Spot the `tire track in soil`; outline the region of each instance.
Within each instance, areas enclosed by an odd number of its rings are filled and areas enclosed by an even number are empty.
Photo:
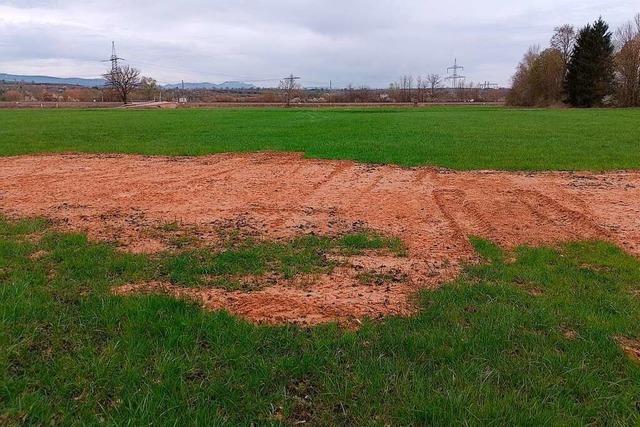
[[[544,194],[537,190],[516,190],[522,201],[541,222],[549,224],[561,233],[568,235],[570,239],[584,238],[588,236],[597,239],[609,240],[613,237],[608,231],[596,223],[585,214],[571,209],[563,205],[556,200]]]
[[[342,163],[335,167],[333,171],[328,174],[325,179],[321,180],[314,184],[311,188],[311,193],[318,191],[324,186],[328,185],[335,180],[337,176],[338,176],[345,171],[349,169],[353,168],[353,164]]]
[[[294,182],[297,175],[305,167],[304,163],[294,165],[292,169],[288,171],[284,170],[281,176],[285,179],[282,179],[279,186],[273,192],[287,192],[290,182]],[[272,208],[264,205],[257,208],[257,210],[263,213],[268,213],[271,209],[274,215],[266,220],[271,228],[282,228],[286,221],[286,217],[278,212],[278,208]],[[292,201],[289,206],[285,208],[286,211],[298,213],[304,210],[296,206],[299,204],[295,201]],[[287,166],[283,164],[283,169]]]
[[[470,246],[468,235],[474,235],[493,240],[499,240],[499,233],[489,222],[481,212],[477,204],[469,199],[465,191],[457,189],[445,189],[441,190],[434,190],[433,195],[440,210],[443,215],[448,221],[456,232],[456,234]]]

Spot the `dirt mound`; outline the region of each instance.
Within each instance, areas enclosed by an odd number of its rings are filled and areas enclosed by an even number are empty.
[[[219,240],[220,228],[260,238],[284,239],[306,233],[339,234],[359,226],[402,238],[410,255],[397,266],[398,259],[358,260],[362,265],[383,271],[400,268],[407,279],[392,286],[364,284],[342,270],[301,283],[279,283],[262,291],[243,293],[214,290],[183,290],[167,285],[150,284],[147,288],[193,298],[212,308],[224,307],[249,319],[272,323],[316,323],[336,319],[342,321],[393,314],[408,314],[411,310],[410,297],[418,288],[435,286],[456,276],[462,264],[476,256],[468,240],[469,234],[484,237],[507,247],[523,244],[549,244],[567,240],[602,239],[616,243],[634,255],[640,255],[640,172],[590,173],[550,173],[456,172],[435,169],[366,165],[343,161],[308,160],[297,154],[258,153],[254,154],[227,154],[196,158],[176,158],[111,155],[52,155],[0,158],[0,212],[10,216],[45,216],[58,221],[63,228],[86,231],[91,238],[114,241],[131,251],[150,252],[164,250],[181,237],[193,239],[189,244]],[[189,229],[189,236],[179,236],[182,229]],[[177,223],[176,229],[165,225]]]

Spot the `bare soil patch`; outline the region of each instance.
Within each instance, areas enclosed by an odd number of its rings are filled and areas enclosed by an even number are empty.
[[[620,347],[628,357],[636,362],[640,362],[640,341],[632,339],[623,336],[619,336],[614,339]]]
[[[588,173],[558,173],[456,172],[438,169],[367,165],[344,161],[308,160],[297,154],[258,153],[254,154],[228,154],[194,158],[177,158],[116,155],[49,155],[0,158],[0,212],[11,217],[42,216],[55,220],[63,230],[86,231],[91,238],[116,242],[126,250],[149,253],[249,236],[261,239],[289,239],[302,234],[335,235],[358,229],[369,229],[402,239],[408,250],[408,257],[360,256],[350,260],[350,268],[339,268],[330,274],[278,282],[254,292],[233,292],[216,289],[185,289],[166,284],[130,285],[119,292],[164,292],[193,299],[212,309],[222,308],[258,322],[314,324],[334,320],[350,322],[363,318],[412,313],[411,295],[420,288],[431,288],[455,277],[463,264],[477,259],[467,237],[473,234],[493,241],[508,249],[520,244],[540,245],[574,240],[599,239],[613,242],[632,254],[640,255],[640,172]]]

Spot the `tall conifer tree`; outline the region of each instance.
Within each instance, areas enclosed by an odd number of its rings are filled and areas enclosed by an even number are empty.
[[[566,102],[577,107],[589,107],[601,105],[605,97],[612,94],[614,90],[614,47],[612,41],[612,35],[607,24],[601,18],[592,25],[588,25],[580,31],[570,59],[564,85],[564,89],[567,97]]]

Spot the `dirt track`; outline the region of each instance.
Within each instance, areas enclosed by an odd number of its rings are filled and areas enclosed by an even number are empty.
[[[332,275],[276,285],[250,294],[217,290],[183,290],[167,284],[132,285],[120,291],[167,292],[193,298],[214,309],[223,307],[252,320],[271,323],[292,322],[304,324],[336,320],[348,322],[358,318],[411,313],[410,297],[419,287],[434,287],[458,274],[461,263],[475,259],[467,237],[475,234],[508,247],[521,244],[547,244],[576,239],[601,239],[611,241],[633,254],[640,255],[640,172],[594,173],[553,173],[453,172],[428,168],[403,169],[398,167],[303,159],[300,155],[261,153],[244,155],[230,154],[194,158],[88,155],[21,156],[0,159],[0,212],[10,216],[45,216],[58,220],[63,228],[87,231],[92,238],[115,241],[131,251],[154,252],[165,248],[167,237],[157,230],[164,224],[176,221],[192,230],[202,240],[216,240],[221,228],[235,227],[242,233],[267,238],[286,238],[304,233],[333,234],[365,227],[402,238],[410,251],[407,259],[380,256],[349,259],[352,266],[382,271],[399,268],[409,276],[406,282],[389,285],[362,285],[348,268],[337,269]]]

